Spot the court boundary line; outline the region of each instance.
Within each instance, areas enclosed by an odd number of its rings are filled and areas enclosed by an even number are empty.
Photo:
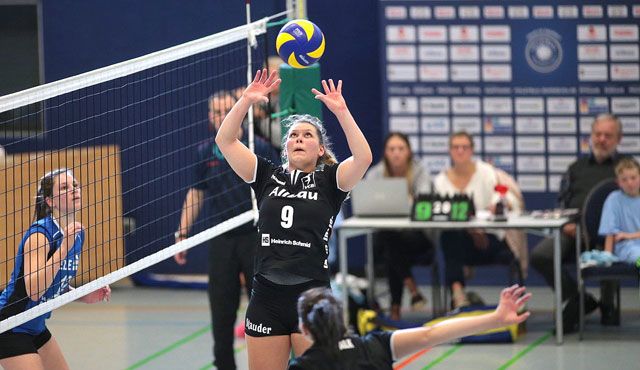
[[[210,324],[185,337],[154,353],[126,368],[126,370],[132,370],[138,368],[143,365],[193,340],[202,335],[208,331],[213,331],[212,324]],[[238,347],[234,348],[234,354],[246,348],[246,343]],[[246,311],[246,307],[242,304],[236,313],[238,316],[242,311]],[[209,367],[205,366],[201,368],[201,370],[211,368],[213,368],[213,365],[208,365]]]
[[[443,354],[431,362],[421,369],[421,370],[425,370],[430,369],[452,355],[463,347],[463,345],[459,343],[458,343],[448,350]]]
[[[158,351],[138,361],[132,365],[126,368],[126,370],[133,370],[139,368],[144,365],[189,342],[201,336],[211,330],[211,326],[210,324],[200,329],[199,329],[193,333],[174,342],[165,347]]]
[[[433,348],[426,348],[428,349],[423,349],[413,354],[403,361],[396,366],[393,367],[394,370],[399,370],[410,364],[412,362],[416,360],[423,355],[430,351]]]
[[[508,360],[508,361],[498,368],[498,370],[503,370],[508,368],[514,364],[531,351],[547,340],[553,335],[553,331],[549,331],[541,337],[537,339],[515,355]]]

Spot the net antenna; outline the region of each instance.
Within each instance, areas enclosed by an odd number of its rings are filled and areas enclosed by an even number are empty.
[[[293,19],[307,19],[307,7],[306,0],[287,0],[286,4],[286,8],[289,15]]]
[[[173,232],[181,210],[171,199],[184,197],[185,191],[197,185],[187,181],[197,165],[207,165],[203,161],[191,166],[200,141],[211,138],[203,110],[212,92],[223,90],[230,92],[249,82],[261,50],[256,45],[264,41],[269,21],[287,15],[285,11],[251,23],[248,9],[247,24],[130,60],[0,97],[0,137],[6,148],[7,158],[0,167],[0,289],[5,289],[13,269],[24,257],[18,249],[22,237],[33,221],[34,201],[39,178],[50,170],[62,167],[69,168],[82,185],[83,205],[78,214],[87,234],[74,284],[75,288],[37,302],[33,307],[8,317],[4,313],[0,319],[0,333],[4,332],[126,277],[131,275],[253,220],[256,214],[255,196],[248,211],[237,214],[231,209],[222,210],[200,221],[200,231],[180,242],[173,244]],[[43,131],[15,135],[2,128],[39,118],[45,123]],[[226,198],[232,190],[223,188],[215,197]],[[251,121],[248,133],[253,143],[253,130]],[[211,220],[222,220],[210,228]],[[26,305],[24,301],[11,303]]]

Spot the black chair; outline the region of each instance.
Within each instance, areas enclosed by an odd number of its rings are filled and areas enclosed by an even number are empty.
[[[620,325],[620,281],[626,279],[639,279],[638,269],[631,264],[618,262],[608,267],[591,266],[582,268],[578,265],[578,280],[580,311],[579,316],[579,337],[582,341],[584,325],[585,307],[584,301],[586,280],[599,281],[601,288],[601,304],[605,305],[603,312],[609,312],[613,315],[608,318],[611,325]],[[615,179],[606,179],[597,184],[586,197],[582,210],[580,223],[582,236],[587,250],[604,250],[604,238],[598,234],[601,216],[605,200],[610,193],[619,188]],[[577,254],[580,255],[580,250],[576,250]]]

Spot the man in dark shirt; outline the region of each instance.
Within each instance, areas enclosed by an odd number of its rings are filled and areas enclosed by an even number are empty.
[[[203,206],[208,207],[209,216],[205,222],[211,227],[252,209],[250,187],[235,174],[215,143],[214,137],[224,118],[236,101],[233,92],[219,92],[209,98],[209,122],[213,135],[197,145],[197,162],[194,167],[194,181],[186,196],[182,209],[179,227],[175,234],[176,243],[187,238]],[[255,251],[258,241],[257,230],[251,221],[210,240],[209,249],[209,284],[208,288],[214,343],[214,365],[221,370],[236,370],[233,345],[234,329],[241,291],[240,274],[244,276],[247,295],[251,292],[251,283],[253,279]],[[255,153],[276,163],[280,163],[277,151],[265,140],[255,135]],[[178,264],[183,265],[187,262],[186,251],[173,256]],[[238,138],[247,143],[247,131],[241,129],[238,133]]]
[[[617,152],[617,147],[622,137],[622,127],[618,118],[610,114],[600,114],[592,123],[590,140],[591,148],[591,154],[580,158],[571,164],[563,176],[558,197],[561,206],[565,208],[581,208],[587,195],[592,188],[602,180],[615,177],[614,168],[616,163],[620,156]],[[577,283],[564,267],[561,278],[562,288],[562,298],[566,303],[563,313],[563,324],[564,332],[568,333],[577,330],[578,320],[578,294]],[[554,287],[553,255],[554,247],[553,238],[546,238],[533,249],[530,260],[531,265],[542,274],[549,285]],[[562,262],[575,262],[576,222],[570,222],[563,226],[561,236],[561,254]],[[598,303],[593,296],[587,294],[585,312],[590,313],[598,307]]]

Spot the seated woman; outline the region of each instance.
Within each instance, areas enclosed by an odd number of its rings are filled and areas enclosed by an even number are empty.
[[[411,301],[413,307],[417,308],[427,303],[418,290],[410,268],[418,262],[432,263],[434,252],[433,244],[422,231],[382,231],[375,234],[374,245],[384,250],[388,276],[388,280],[391,297],[391,308],[390,317],[394,320],[400,319],[400,312],[403,290],[403,284],[408,288],[412,296]],[[410,195],[414,196],[420,193],[429,193],[431,189],[431,180],[428,172],[418,161],[414,160],[409,140],[405,134],[394,132],[390,132],[384,140],[384,151],[383,160],[368,171],[366,179],[377,179],[394,177],[405,178]]]
[[[445,262],[445,283],[450,287],[452,294],[452,304],[453,308],[464,306],[469,304],[464,288],[465,284],[464,266],[471,266],[495,263],[508,264],[514,260],[514,254],[505,240],[505,232],[501,230],[493,230],[487,231],[475,229],[457,230],[443,232],[440,239]],[[438,174],[434,180],[434,190],[441,195],[453,195],[457,193],[468,194],[473,200],[476,210],[485,210],[494,211],[497,198],[495,187],[499,182],[498,171],[491,165],[480,160],[473,160],[474,143],[472,136],[466,132],[460,131],[451,135],[449,141],[449,150],[452,163],[452,167],[444,170]],[[507,206],[513,211],[520,211],[520,203],[512,191],[506,193]]]

